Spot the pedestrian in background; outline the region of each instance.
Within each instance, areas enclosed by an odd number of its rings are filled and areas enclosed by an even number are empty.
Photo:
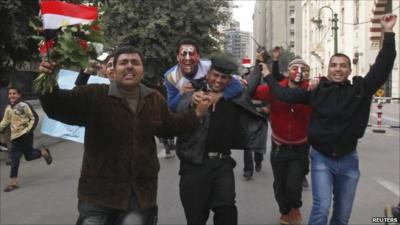
[[[96,61],[94,60],[89,60],[89,65],[86,69],[81,69],[75,81],[75,85],[77,86],[82,85],[86,85],[91,75],[97,74],[98,70],[98,66]],[[114,77],[114,73],[113,64],[114,58],[113,53],[108,53],[108,54],[103,64],[105,65],[105,77],[112,81]]]
[[[337,52],[330,58],[328,68],[328,76],[321,78],[318,87],[311,91],[299,88],[284,88],[271,76],[267,66],[263,65],[263,76],[274,94],[281,100],[292,104],[299,103],[311,105],[312,111],[308,134],[308,139],[311,146],[310,156],[311,160],[311,169],[313,204],[308,224],[313,225],[323,225],[328,224],[328,219],[332,198],[334,202],[332,215],[329,224],[334,225],[343,225],[348,224],[360,174],[357,147],[359,139],[364,135],[368,122],[370,109],[373,95],[387,80],[393,68],[394,60],[396,56],[395,41],[393,30],[397,16],[392,14],[388,14],[381,17],[380,21],[383,28],[384,36],[382,47],[374,63],[365,77],[354,76],[352,82],[347,79],[351,72],[351,59],[346,55]]]
[[[260,131],[257,138],[259,139],[258,142],[265,143],[264,147],[258,147],[254,149],[250,149],[243,151],[243,159],[244,165],[243,172],[243,176],[245,180],[249,180],[253,178],[253,171],[260,172],[262,168],[262,162],[264,158],[264,154],[266,153],[266,147],[268,127],[268,115],[269,111],[267,102],[258,100],[253,98],[252,97],[251,102],[257,111],[265,117],[265,120],[263,124],[264,128]],[[246,71],[243,76],[246,80],[248,84],[247,91],[251,97],[256,91],[257,86],[261,84],[262,80],[260,74],[260,67],[259,63],[261,62],[263,53],[259,52],[261,53],[257,53],[257,58],[255,66],[252,69],[249,64],[242,64]]]
[[[21,100],[21,92],[15,87],[9,87],[8,90],[9,104],[6,108],[3,119],[0,124],[0,131],[4,130],[7,126],[11,126],[11,137],[12,147],[10,152],[11,160],[10,180],[9,184],[5,187],[4,192],[10,192],[20,187],[17,180],[20,161],[21,156],[24,155],[26,160],[29,161],[43,157],[48,165],[52,163],[52,157],[48,148],[40,149],[33,148],[33,133],[35,122],[35,117],[29,105]]]

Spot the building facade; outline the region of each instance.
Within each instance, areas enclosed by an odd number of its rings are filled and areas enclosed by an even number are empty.
[[[395,28],[396,36],[396,49],[399,55],[400,17],[400,0],[303,0],[299,1],[293,0],[272,1],[256,0],[253,16],[253,28],[254,40],[270,49],[275,46],[289,47],[294,54],[302,57],[311,65],[311,76],[319,76],[326,75],[329,58],[335,51],[335,44],[338,51],[347,55],[352,59],[352,75],[366,75],[374,61],[382,44],[382,33],[379,19],[383,14],[392,12],[398,16]],[[400,60],[398,55],[390,79],[384,86],[385,96],[400,98]],[[337,27],[337,35],[336,42],[333,28]],[[337,24],[332,20],[337,18]]]
[[[306,61],[310,63],[312,76],[326,75],[330,56],[334,54],[335,42],[335,37],[333,27],[336,27],[332,19],[335,18],[334,14],[337,14],[337,48],[338,52],[348,55],[352,60],[352,75],[358,75],[365,76],[373,63],[381,47],[383,35],[381,29],[379,19],[383,14],[391,12],[398,15],[398,20],[400,17],[400,1],[396,0],[373,0],[369,1],[359,0],[325,0],[321,1],[309,0],[302,0],[302,7],[303,34],[302,44],[303,48],[301,54]],[[397,56],[393,70],[390,79],[384,86],[385,96],[395,97],[399,97],[400,76],[399,69],[399,57]],[[399,21],[397,21],[395,28],[396,36],[396,49],[399,54],[399,43],[400,28]]]
[[[276,46],[281,46],[284,48],[289,49],[296,55],[301,55],[302,51],[302,18],[301,1],[292,0],[278,1],[273,1],[257,0],[255,4],[255,9],[253,15],[253,32],[255,41],[268,49],[271,49]]]
[[[233,55],[236,62],[236,63],[240,64],[243,58],[251,58],[252,54],[252,46],[251,33],[249,32],[245,32],[240,30],[240,24],[238,21],[232,20],[229,27],[224,31],[225,37],[224,47],[224,51]]]

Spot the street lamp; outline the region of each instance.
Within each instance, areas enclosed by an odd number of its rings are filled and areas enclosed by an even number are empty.
[[[330,9],[331,12],[333,16],[332,16],[333,18],[331,20],[333,24],[332,26],[332,30],[334,34],[334,53],[337,53],[338,51],[338,40],[337,36],[338,26],[337,24],[338,20],[338,14],[333,12],[333,10],[331,7],[327,6],[324,6],[320,8],[318,12],[318,18],[316,19],[314,18],[310,21],[316,24],[318,29],[321,29],[322,27],[321,13],[322,9],[326,8]]]

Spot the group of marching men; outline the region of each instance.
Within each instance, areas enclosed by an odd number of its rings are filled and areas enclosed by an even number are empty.
[[[381,18],[384,35],[383,45],[371,69],[364,77],[354,76],[352,82],[347,79],[351,72],[351,61],[347,55],[337,53],[330,58],[327,76],[309,81],[309,65],[298,57],[289,63],[286,77],[279,73],[279,57],[275,57],[271,68],[263,61],[262,52],[258,55],[256,64],[247,77],[241,77],[232,75],[238,66],[226,58],[218,57],[207,60],[200,59],[200,48],[194,40],[186,39],[178,43],[176,53],[178,64],[167,71],[164,76],[164,83],[167,99],[158,91],[143,84],[144,59],[140,51],[132,46],[120,46],[106,61],[106,65],[110,65],[107,75],[111,84],[85,84],[85,79],[79,81],[73,90],[64,90],[55,86],[53,91],[40,96],[42,107],[50,118],[69,124],[85,127],[84,155],[78,189],[78,206],[79,216],[76,224],[157,224],[157,187],[159,164],[154,136],[167,139],[177,136],[176,153],[180,161],[180,174],[179,190],[187,224],[206,224],[211,209],[214,213],[214,224],[237,224],[238,213],[235,203],[235,185],[233,169],[237,163],[231,156],[231,149],[243,149],[252,162],[252,153],[261,155],[255,158],[257,172],[261,169],[262,153],[266,152],[267,122],[271,123],[271,145],[270,157],[274,178],[274,190],[280,213],[279,222],[283,224],[300,224],[302,219],[300,210],[303,180],[309,169],[309,159],[311,159],[311,172],[313,203],[308,224],[317,225],[327,224],[332,198],[334,203],[330,225],[348,224],[360,174],[358,165],[357,142],[363,135],[367,125],[372,97],[376,90],[386,82],[392,69],[396,55],[393,29],[397,15],[389,14]],[[40,64],[40,72],[53,74],[57,65],[45,61]],[[80,77],[95,73],[88,68],[81,71]],[[251,100],[261,100],[266,106],[255,107]],[[43,150],[42,155],[46,160],[50,154],[48,150]],[[251,177],[253,168],[251,164],[251,174],[245,172],[245,177]]]

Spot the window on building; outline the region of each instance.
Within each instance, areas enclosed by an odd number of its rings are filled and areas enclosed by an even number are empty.
[[[295,44],[295,42],[294,41],[290,41],[289,45],[290,45],[291,48],[294,48]]]
[[[295,18],[290,18],[290,24],[294,24],[295,22]]]
[[[294,15],[295,11],[295,10],[294,6],[290,6],[289,10],[289,14],[290,16]]]
[[[295,32],[292,28],[290,31],[290,36],[294,36],[295,34]]]

